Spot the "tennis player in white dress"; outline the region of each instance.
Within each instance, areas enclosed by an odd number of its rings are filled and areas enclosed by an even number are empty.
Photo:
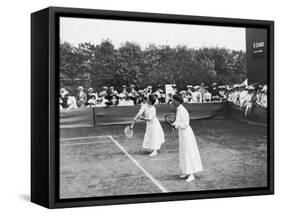
[[[203,166],[202,166],[200,154],[198,149],[196,140],[192,129],[189,124],[189,114],[185,107],[182,105],[183,101],[182,97],[179,95],[173,95],[173,103],[177,108],[176,119],[173,125],[178,130],[179,140],[179,167],[182,173],[181,178],[186,178],[186,181],[189,182],[193,181],[195,178],[194,174],[203,170]]]
[[[139,118],[146,121],[146,131],[144,137],[143,144],[143,148],[153,151],[148,155],[151,156],[155,156],[157,155],[157,151],[161,148],[161,146],[165,141],[164,133],[161,125],[157,117],[156,116],[156,109],[154,105],[156,101],[156,97],[152,94],[150,94],[146,103],[144,103],[135,118],[136,121]]]

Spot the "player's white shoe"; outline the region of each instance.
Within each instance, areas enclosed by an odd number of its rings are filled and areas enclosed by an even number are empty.
[[[189,175],[189,176],[186,180],[186,182],[190,182],[194,180],[195,180],[195,178],[193,174]]]
[[[149,153],[149,156],[152,157],[157,155],[157,151],[153,151],[150,155]]]

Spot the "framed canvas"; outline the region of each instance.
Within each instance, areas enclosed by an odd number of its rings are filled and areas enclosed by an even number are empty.
[[[51,7],[32,13],[31,18],[31,126],[31,202],[50,208],[54,208],[198,199],[243,196],[274,194],[274,143],[273,139],[274,127],[274,22],[270,21],[160,14]]]

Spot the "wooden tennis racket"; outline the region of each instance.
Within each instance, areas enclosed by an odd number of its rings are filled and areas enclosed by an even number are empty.
[[[164,118],[166,123],[167,123],[171,126],[173,130],[175,130],[175,126],[174,128],[173,123],[175,122],[176,118],[176,114],[174,113],[168,113],[166,114],[165,114]]]
[[[130,126],[125,127],[124,132],[127,138],[132,138],[133,136],[133,128],[136,121],[135,120],[130,124],[132,125],[128,125]]]

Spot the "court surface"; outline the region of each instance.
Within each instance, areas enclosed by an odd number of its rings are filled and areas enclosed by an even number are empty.
[[[60,129],[60,198],[71,198],[139,194],[205,190],[239,188],[258,187],[267,186],[267,136],[265,127],[251,125],[230,119],[221,120],[195,120],[191,122],[197,141],[203,164],[204,170],[196,175],[196,181],[188,183],[179,178],[180,171],[178,167],[178,136],[177,131],[172,131],[167,124],[161,123],[164,130],[166,141],[156,157],[148,157],[149,152],[141,148],[145,129],[145,124],[139,122],[135,125],[133,138],[127,139],[123,133],[124,125],[72,128]]]

